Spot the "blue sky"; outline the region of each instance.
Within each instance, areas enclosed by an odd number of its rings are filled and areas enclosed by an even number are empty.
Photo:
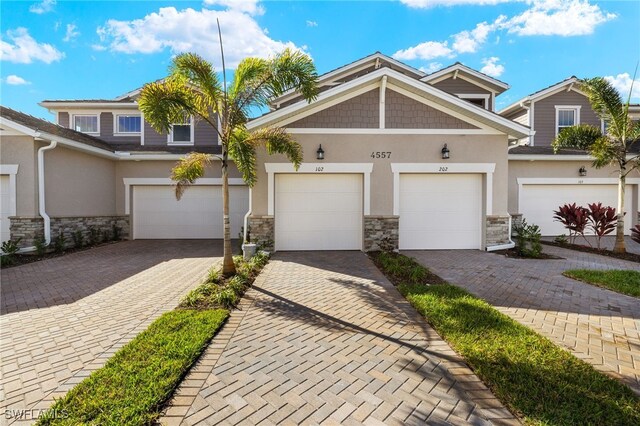
[[[253,0],[157,1],[83,1],[45,0],[9,1],[2,0],[0,13],[0,100],[3,105],[48,119],[53,117],[36,103],[46,99],[112,98],[165,75],[172,56],[179,51],[195,51],[219,65],[216,18],[221,20],[228,67],[247,56],[267,56],[288,46],[301,49],[312,55],[320,74],[377,51],[429,72],[458,61],[509,83],[512,87],[497,99],[499,109],[530,93],[569,77],[606,76],[627,96],[636,65],[640,59],[640,1],[544,0],[411,0],[389,1],[259,1]],[[634,88],[633,102],[640,102],[640,81]]]

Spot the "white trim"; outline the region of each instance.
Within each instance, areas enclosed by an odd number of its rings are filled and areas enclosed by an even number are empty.
[[[493,94],[493,92],[490,94],[467,94],[455,93],[455,95],[464,100],[475,99],[484,99],[485,101],[484,108],[488,110],[490,110],[489,105],[489,101]]]
[[[297,171],[291,163],[265,163],[265,169],[268,175],[268,215],[273,217],[275,209],[275,174],[280,173],[287,173],[291,174],[300,173],[326,174],[345,173],[350,173],[363,174],[363,182],[364,186],[363,191],[363,215],[370,215],[370,177],[373,167],[373,163],[327,163],[320,162],[316,163],[302,163]],[[317,170],[322,167],[322,170]]]
[[[379,128],[384,130],[385,126],[386,113],[385,109],[386,95],[387,77],[383,75],[380,86],[379,101]]]
[[[145,137],[145,133],[144,128],[145,130],[145,123],[144,114],[141,110],[140,114],[141,116],[141,124],[140,141],[142,146],[144,145]]]
[[[36,137],[38,134],[38,132],[31,128],[15,122],[8,119],[4,117],[0,116],[0,124],[3,128],[8,127],[12,128],[21,133],[28,136]]]
[[[2,164],[0,167],[0,175],[9,175],[9,210],[10,216],[16,216],[17,202],[17,193],[16,176],[19,168],[19,164]]]
[[[485,185],[485,215],[491,215],[493,210],[493,175],[496,165],[495,163],[453,163],[443,162],[441,163],[391,163],[391,168],[393,175],[393,215],[399,216],[400,198],[400,173],[407,173],[442,174],[459,174],[463,173],[486,174]]]
[[[496,94],[497,93],[493,92],[491,94],[491,111],[494,112],[495,112],[495,98]]]
[[[558,129],[558,125],[559,125],[558,121],[559,111],[574,111],[574,124],[571,126],[563,126],[563,128],[567,127],[571,127],[580,124],[580,115],[581,105],[554,105],[555,109],[555,137],[557,137],[559,132]]]
[[[441,135],[505,135],[501,132],[493,129],[412,129],[390,128],[381,129],[377,128],[290,128],[286,128],[287,132],[291,134],[371,134],[394,135],[419,134],[430,135],[434,134]]]
[[[141,136],[143,127],[143,121],[141,112],[135,113],[128,113],[112,112],[113,118],[113,136]],[[140,124],[141,128],[141,132],[120,132],[118,129],[118,121],[119,123],[118,116],[133,117],[139,117],[141,121]]]
[[[48,109],[65,109],[96,108],[123,109],[134,107],[137,109],[138,105],[137,102],[88,102],[48,101],[44,101],[37,104]]]
[[[100,136],[100,130],[101,112],[89,113],[80,112],[78,113],[70,114],[69,128],[75,131],[86,134],[90,135],[94,135]],[[76,117],[96,117],[97,123],[97,132],[87,132],[76,130],[75,121]]]
[[[171,127],[170,131],[167,135],[167,145],[174,146],[191,146],[195,145],[195,125],[196,123],[193,116],[189,116],[190,136],[190,141],[183,141],[173,142],[173,125],[181,125],[185,127],[186,123],[174,123]]]
[[[491,83],[506,90],[510,88],[508,84],[481,73],[460,63],[457,63],[453,65],[442,69],[426,76],[419,80],[426,82],[443,81],[441,80],[437,80],[439,77],[446,76],[452,72],[456,71],[456,77],[465,78],[462,76],[457,74],[458,71],[462,71],[467,73],[477,78]]]
[[[125,214],[130,214],[130,202],[131,186],[142,185],[147,186],[151,185],[156,186],[166,186],[175,185],[175,182],[168,178],[123,178],[123,182],[125,186]],[[222,185],[222,178],[202,178],[195,181],[192,185]],[[228,181],[229,185],[247,185],[242,178],[229,178]]]
[[[515,102],[499,111],[498,112],[500,115],[511,112],[511,110],[515,110],[521,103],[529,101],[538,101],[547,97],[551,96],[564,90],[564,85],[572,85],[578,82],[578,79],[576,77],[572,77],[572,78],[565,80],[554,85],[546,89],[541,91],[525,97]],[[578,89],[574,86],[571,86],[571,91],[573,91],[586,97],[586,94]]]
[[[529,111],[529,126],[532,130],[534,129],[535,119],[535,106],[534,108],[535,102],[533,101],[530,102]],[[530,146],[535,146],[535,132],[529,137],[530,142]]]

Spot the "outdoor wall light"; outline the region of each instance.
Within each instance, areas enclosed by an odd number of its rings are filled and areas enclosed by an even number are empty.
[[[587,175],[587,168],[586,170],[585,166],[581,166],[583,167],[580,167],[579,172],[579,176],[583,177]]]
[[[317,151],[317,159],[319,160],[323,160],[324,158],[324,149],[323,151],[322,147],[320,143],[318,150]]]
[[[449,159],[450,157],[450,151],[448,148],[446,143],[445,143],[441,151],[442,157],[442,159]]]

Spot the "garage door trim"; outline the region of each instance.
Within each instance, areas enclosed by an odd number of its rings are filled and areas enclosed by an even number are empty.
[[[143,185],[147,186],[152,185],[166,186],[175,184],[176,183],[169,178],[122,178],[125,186],[125,214],[130,214],[131,204],[131,186],[139,185]],[[195,181],[194,185],[218,185],[218,186],[222,185],[222,178],[202,178]],[[228,178],[229,185],[246,185],[242,178]]]
[[[18,171],[19,165],[15,164],[0,165],[0,175],[9,175],[9,190],[10,204],[9,208],[11,216],[16,216],[17,204],[16,187],[16,176]]]
[[[373,163],[326,163],[319,162],[315,163],[307,163],[301,164],[297,172],[291,163],[265,163],[265,168],[268,175],[268,215],[273,216],[275,212],[275,174],[282,173],[294,174],[299,173],[326,174],[333,174],[337,173],[344,174],[363,174],[363,215],[370,215],[370,177],[373,167]]]

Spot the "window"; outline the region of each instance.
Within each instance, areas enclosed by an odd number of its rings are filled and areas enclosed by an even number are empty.
[[[142,121],[140,115],[116,115],[116,133],[121,134],[141,134],[141,125]]]
[[[490,94],[456,94],[459,98],[468,102],[475,105],[485,109],[489,109]]]
[[[181,123],[176,123],[172,125],[171,131],[169,135],[168,143],[172,144],[191,145],[195,142],[193,140],[194,132],[193,125],[193,121],[191,117],[185,117],[185,120]]]
[[[562,130],[562,129],[576,125],[578,125],[580,121],[580,106],[556,106],[556,137]]]
[[[99,124],[98,115],[73,115],[73,129],[80,132],[87,133],[99,133]]]

